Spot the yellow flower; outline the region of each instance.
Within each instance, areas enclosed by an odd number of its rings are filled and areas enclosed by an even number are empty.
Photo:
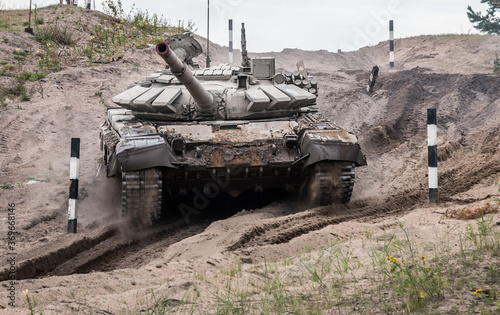
[[[394,263],[398,262],[397,261],[397,258],[393,257],[393,258],[389,260],[389,262]]]
[[[28,294],[28,290],[27,288],[24,292],[23,290],[23,294],[27,296]]]
[[[421,298],[425,298],[425,295],[421,292],[419,293],[420,297]]]
[[[476,295],[478,293],[482,292],[482,289],[478,289],[472,294]]]
[[[421,259],[425,261],[426,256],[424,255],[420,257]]]

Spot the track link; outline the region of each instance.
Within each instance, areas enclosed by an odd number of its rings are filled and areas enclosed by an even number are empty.
[[[315,165],[314,174],[311,182],[310,189],[311,206],[324,206],[333,204],[349,203],[351,197],[354,184],[354,180],[355,176],[354,171],[354,163],[340,162],[333,163],[325,161],[326,162],[320,162]]]
[[[122,172],[122,217],[130,219],[130,222],[138,226],[149,226],[155,221],[159,221],[161,217],[162,201],[162,174],[161,169],[153,168],[143,170],[128,172]]]

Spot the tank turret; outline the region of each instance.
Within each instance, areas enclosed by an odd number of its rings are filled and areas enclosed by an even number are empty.
[[[173,75],[177,78],[179,82],[183,84],[196,102],[196,109],[204,116],[215,116],[217,109],[216,103],[217,104],[215,96],[206,90],[194,76],[190,69],[174,54],[166,42],[161,42],[156,45],[156,52],[160,55],[170,68]]]

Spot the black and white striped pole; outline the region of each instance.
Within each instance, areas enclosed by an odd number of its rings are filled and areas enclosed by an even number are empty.
[[[429,180],[429,203],[436,203],[438,199],[438,177],[437,164],[438,160],[437,155],[437,126],[436,109],[427,109],[427,120],[428,142],[428,168],[429,172],[428,176]]]
[[[390,41],[389,39],[390,47],[390,52],[389,56],[390,66],[391,68],[394,67],[394,26],[393,20],[390,20],[389,23],[389,33]]]
[[[233,62],[233,20],[231,19],[229,19],[229,64],[232,64]]]
[[[79,166],[80,144],[80,138],[72,138],[71,141],[70,171],[70,183],[69,196],[68,219],[68,233],[77,233],[77,202],[78,198]]]

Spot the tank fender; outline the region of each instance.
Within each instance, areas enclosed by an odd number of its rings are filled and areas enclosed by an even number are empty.
[[[113,153],[110,158],[107,165],[107,177],[111,177],[115,176],[118,172],[119,170],[119,166],[118,162],[116,158],[116,152],[113,152]]]
[[[170,147],[161,136],[156,135],[154,136],[141,137],[133,138],[129,138],[121,142],[117,145],[115,153],[117,162],[123,171],[131,171],[155,167],[161,167],[178,168],[171,163],[176,160],[175,156]],[[112,157],[108,167],[112,167],[113,163],[112,164],[113,157]]]
[[[334,139],[332,136],[324,136],[326,132],[322,131],[322,134],[313,132],[305,132],[300,142],[301,152],[303,156],[308,156],[305,160],[304,167],[314,164],[321,161],[330,160],[352,162],[356,164],[356,166],[362,166],[367,165],[366,158],[357,142],[343,141],[340,139]]]

